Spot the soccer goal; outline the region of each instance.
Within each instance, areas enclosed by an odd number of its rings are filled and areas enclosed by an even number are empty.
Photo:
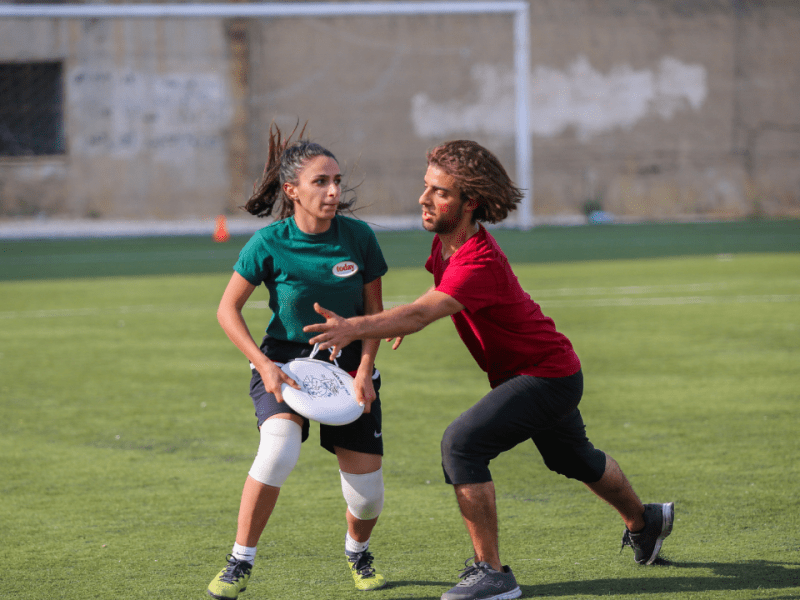
[[[314,89],[314,77],[323,77],[313,66],[281,90],[263,83],[282,67],[300,73],[311,62],[307,56],[301,66],[283,27],[267,31],[248,30],[240,24],[254,20],[274,22],[303,19],[309,25],[301,30],[310,40],[327,39],[329,52],[336,42],[336,28],[317,26],[320,20],[339,23],[371,17],[384,30],[415,39],[401,29],[415,26],[414,17],[429,16],[444,20],[430,25],[431,38],[437,37],[437,26],[454,17],[485,19],[494,16],[512,17],[511,30],[484,36],[468,46],[460,41],[455,50],[439,49],[440,54],[469,53],[468,59],[479,63],[483,52],[511,52],[511,77],[503,83],[514,92],[507,112],[513,112],[513,177],[526,194],[513,223],[527,229],[533,225],[532,145],[529,122],[530,27],[528,2],[520,1],[383,2],[298,2],[178,4],[0,4],[0,39],[0,67],[7,65],[10,74],[19,65],[35,62],[37,77],[68,78],[69,92],[63,111],[81,104],[63,124],[64,134],[42,152],[48,156],[71,152],[94,157],[102,167],[87,166],[74,186],[87,185],[96,176],[110,177],[111,159],[121,164],[146,152],[156,169],[145,177],[173,189],[176,215],[192,211],[192,205],[178,198],[195,194],[190,172],[213,175],[228,187],[228,195],[240,198],[259,159],[259,142],[271,111],[281,113],[281,95],[303,87],[295,104],[298,116],[307,114],[302,108],[327,101],[325,89]],[[393,94],[377,95],[397,82],[398,65],[414,48],[394,48],[388,33],[385,40],[363,35],[361,55],[345,64],[337,64],[342,88],[357,87],[350,79],[357,73],[373,86],[359,93],[358,100],[380,108],[388,109]],[[220,66],[210,62],[206,74],[183,75],[179,66],[180,58],[197,60],[206,51],[197,45],[215,46],[217,40],[184,26],[152,27],[140,31],[133,24],[148,21],[152,23],[183,23],[216,19],[227,24],[229,46],[219,51],[232,57],[233,75],[220,75]],[[68,73],[60,73],[57,60],[34,60],[26,39],[16,38],[9,22],[24,22],[50,44],[52,56],[76,49],[92,56],[92,67],[75,66],[76,61],[67,61]],[[411,161],[407,148],[391,143],[400,136],[388,133],[382,143],[384,165],[374,164],[366,172],[370,182],[389,169],[384,163],[404,164]],[[272,54],[260,63],[254,58],[246,67],[236,66],[237,43],[243,38],[249,44],[286,49],[278,60]],[[120,177],[105,183],[106,188],[124,187],[134,196],[145,168],[119,168]],[[436,79],[429,87],[441,94],[439,106],[446,110],[447,85],[460,85],[452,72],[433,76],[420,70],[421,78]],[[237,90],[229,91],[230,77],[249,81],[248,98],[237,103]],[[386,132],[412,128],[391,121],[409,118],[382,115]],[[148,188],[143,213],[153,214],[160,197]],[[112,50],[93,55],[92,43],[99,47],[111,35],[115,40]],[[392,206],[391,182],[372,192],[378,197],[385,192],[388,206]],[[346,131],[355,140],[374,134],[359,132],[357,123]],[[147,53],[147,78],[137,68]],[[181,36],[188,38],[179,51],[170,50]],[[63,26],[64,21],[80,22],[80,30]],[[105,207],[96,199],[94,211],[102,216]],[[325,58],[326,48],[321,45],[314,56]],[[51,113],[52,129],[58,131],[58,121]],[[220,142],[219,129],[226,129],[226,141]],[[430,61],[440,60],[431,46]],[[46,34],[36,30],[53,22]],[[191,123],[191,129],[179,127],[181,120]],[[348,33],[345,42],[352,45],[354,36]],[[367,163],[376,151],[360,158]],[[12,120],[22,128],[24,117]],[[236,117],[237,105],[247,110]],[[31,116],[31,123],[47,122]],[[159,78],[151,73],[168,73]]]

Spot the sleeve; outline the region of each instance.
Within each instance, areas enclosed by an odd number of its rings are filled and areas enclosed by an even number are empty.
[[[234,271],[238,273],[251,284],[258,287],[261,283],[270,279],[272,274],[268,266],[272,262],[267,260],[268,250],[265,242],[260,233],[255,233],[240,252],[239,257],[234,267]]]
[[[365,230],[361,237],[364,241],[363,247],[364,251],[363,258],[364,264],[363,283],[367,284],[381,277],[388,271],[388,267],[374,231],[369,226],[365,226]]]
[[[452,297],[472,312],[496,303],[497,295],[501,285],[495,274],[496,270],[491,260],[480,259],[459,263],[450,263],[446,268],[436,289]]]

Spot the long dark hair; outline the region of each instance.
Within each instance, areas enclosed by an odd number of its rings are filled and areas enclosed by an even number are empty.
[[[270,217],[274,211],[276,220],[282,220],[294,214],[294,203],[286,195],[283,188],[284,183],[297,184],[300,173],[311,158],[318,156],[327,156],[338,162],[334,154],[319,144],[303,138],[305,126],[299,132],[297,140],[293,142],[292,139],[297,131],[299,123],[285,139],[275,122],[270,125],[268,157],[260,184],[254,185],[254,193],[242,208],[251,214],[260,217]],[[343,189],[337,212],[344,210],[350,210],[356,201],[351,189]],[[350,196],[350,200],[345,200],[346,193]]]
[[[493,223],[502,222],[511,211],[515,210],[523,197],[523,191],[516,187],[495,155],[485,148],[475,142],[467,140],[455,140],[437,146],[427,153],[428,164],[438,167],[456,179],[460,188],[462,200],[473,199],[478,202],[478,207],[473,213],[472,220]]]

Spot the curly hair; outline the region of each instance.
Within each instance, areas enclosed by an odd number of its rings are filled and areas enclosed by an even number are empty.
[[[427,156],[428,165],[437,167],[456,179],[459,185],[462,200],[471,199],[478,201],[478,206],[472,217],[472,221],[495,223],[503,221],[511,211],[515,210],[525,194],[514,185],[501,163],[494,154],[474,141],[464,140],[456,140],[444,143],[428,151]]]
[[[283,188],[285,182],[296,184],[301,172],[309,160],[317,156],[327,156],[338,162],[334,154],[319,144],[303,138],[305,126],[300,130],[297,141],[291,141],[297,130],[299,123],[289,135],[284,138],[274,121],[270,126],[268,156],[260,184],[254,185],[254,193],[242,208],[251,214],[260,217],[269,217],[276,211],[276,219],[281,220],[294,215],[294,203],[286,195]],[[351,209],[356,200],[350,188],[342,191],[342,198],[337,208],[337,212]],[[351,194],[351,200],[344,200],[345,194]]]

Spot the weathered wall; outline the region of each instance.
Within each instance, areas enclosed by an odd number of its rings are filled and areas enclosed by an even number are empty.
[[[60,157],[0,158],[1,202],[5,214],[63,214],[82,217],[167,218],[220,212],[228,189],[229,127],[231,112],[227,41],[220,23],[200,20],[130,20],[48,20],[0,21],[0,60],[17,62],[64,59],[64,100],[67,153]]]
[[[712,0],[687,2],[676,1],[630,2],[533,3],[535,18],[552,24],[537,40],[534,61],[537,70],[552,68],[571,77],[573,110],[567,130],[553,135],[537,134],[536,155],[537,196],[540,212],[556,213],[565,205],[575,208],[583,199],[599,197],[610,211],[636,216],[778,214],[797,213],[800,206],[800,103],[796,101],[800,86],[800,4],[793,2],[725,2]],[[534,88],[545,78],[534,76]]]
[[[68,154],[41,159],[0,159],[0,211],[137,218],[213,215],[243,202],[264,167],[268,126],[273,119],[284,129],[307,119],[311,136],[332,149],[356,182],[364,216],[414,214],[423,174],[425,150],[441,140],[467,136],[493,148],[513,174],[513,98],[511,18],[506,16],[432,16],[228,21],[0,21],[0,60],[65,59]],[[531,2],[532,52],[530,132],[534,141],[534,212],[540,218],[579,214],[590,200],[619,215],[647,218],[800,214],[800,3],[793,0],[538,0]]]
[[[352,183],[361,183],[357,193],[366,213],[395,215],[418,211],[417,204],[425,167],[425,150],[442,138],[425,131],[428,124],[439,118],[418,115],[415,106],[419,99],[429,102],[448,102],[452,97],[469,101],[476,95],[470,69],[481,62],[507,66],[512,60],[511,17],[500,16],[437,16],[421,18],[372,17],[307,20],[290,19],[252,26],[251,103],[254,111],[252,122],[263,124],[252,131],[251,173],[260,174],[266,154],[267,127],[272,117],[284,128],[291,128],[298,118],[308,120],[310,136],[330,146],[341,162],[349,163]],[[480,136],[513,167],[513,138],[507,130]],[[501,124],[512,117],[507,106],[480,116],[483,121]],[[482,132],[460,130],[451,134],[475,135]]]

